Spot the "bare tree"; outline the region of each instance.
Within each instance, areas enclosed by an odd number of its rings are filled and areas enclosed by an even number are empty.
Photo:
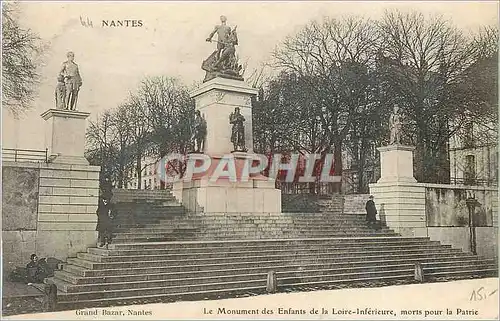
[[[29,29],[24,29],[20,26],[18,21],[19,9],[16,4],[10,3],[3,3],[2,8],[2,102],[4,107],[8,110],[16,117],[29,108],[39,80],[39,75],[37,71],[37,58],[41,51],[41,45],[40,38]]]
[[[128,107],[121,105],[113,113],[110,120],[115,134],[115,143],[117,146],[118,151],[117,156],[117,163],[116,184],[118,188],[123,188],[129,181],[128,173],[129,173],[134,160],[131,148],[131,143],[132,135],[128,123],[130,120]]]
[[[308,119],[309,137],[317,136],[319,140],[314,148],[315,152],[329,153],[333,144],[335,171],[339,174],[343,172],[342,155],[343,145],[353,122],[358,118],[359,106],[368,104],[373,97],[367,94],[370,85],[362,78],[368,73],[368,69],[374,62],[380,35],[375,30],[373,21],[359,17],[349,16],[337,19],[326,19],[321,23],[313,22],[306,26],[296,35],[288,38],[275,50],[274,55],[277,66],[298,75],[302,80],[301,90],[307,98],[307,103],[302,107],[304,111],[315,110]]]
[[[466,71],[477,59],[477,54],[469,39],[440,16],[426,16],[418,12],[405,12],[395,10],[387,11],[377,27],[383,40],[380,52],[380,59],[385,70],[384,84],[386,92],[394,103],[398,103],[402,108],[407,119],[406,130],[408,141],[416,146],[415,161],[417,180],[424,182],[440,182],[445,183],[449,181],[449,167],[448,144],[449,139],[464,123],[466,111],[472,108],[470,96],[460,89]]]
[[[101,166],[101,172],[105,175],[115,176],[116,170],[116,159],[119,151],[116,145],[116,137],[112,121],[112,112],[107,111],[100,117],[98,117],[96,121],[90,121],[86,134],[86,142],[87,146],[86,151],[86,157],[92,165]]]

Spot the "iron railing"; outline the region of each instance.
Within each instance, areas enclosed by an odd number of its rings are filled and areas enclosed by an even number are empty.
[[[281,190],[281,194],[307,194],[326,195],[330,195],[334,193],[336,188],[339,188],[334,183],[325,183],[315,182],[311,183],[305,182],[304,183],[300,182],[282,182],[276,179],[275,186],[276,188]]]
[[[472,178],[461,178],[451,177],[450,180],[450,184],[459,185],[481,186],[498,186],[498,182],[497,179],[492,179]]]
[[[2,161],[23,162],[48,162],[48,149],[42,150],[24,149],[2,148]]]

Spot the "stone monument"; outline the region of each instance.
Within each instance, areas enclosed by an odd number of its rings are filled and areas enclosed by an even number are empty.
[[[54,163],[88,165],[88,163],[84,156],[85,144],[85,132],[86,118],[91,114],[86,112],[78,111],[76,109],[78,94],[82,81],[78,66],[74,61],[74,52],[68,52],[67,55],[68,60],[63,63],[58,76],[58,81],[55,92],[56,108],[47,110],[40,116],[49,123],[46,134],[47,147],[49,154],[49,159]]]
[[[42,113],[41,117],[47,122],[46,145],[49,155],[49,162],[41,165],[40,172],[36,245],[37,253],[44,256],[49,256],[64,260],[68,257],[75,256],[77,252],[85,251],[87,247],[95,246],[97,238],[96,229],[97,218],[96,214],[99,192],[99,166],[90,166],[84,155],[85,145],[86,120],[90,113],[76,110],[79,89],[82,83],[78,66],[73,62],[74,54],[70,51],[67,55],[68,60],[64,62],[58,76],[58,83],[56,87],[56,106]]]
[[[399,106],[395,104],[389,119],[390,134],[389,145],[387,146],[378,148],[381,154],[380,158],[381,166],[381,177],[378,182],[392,181],[407,182],[417,182],[413,176],[413,152],[416,147],[402,145],[401,142],[402,122],[399,110]]]
[[[405,236],[427,236],[425,216],[425,190],[417,182],[413,175],[413,152],[416,147],[401,145],[402,119],[398,106],[396,104],[389,120],[390,134],[389,145],[378,148],[380,155],[381,176],[376,184],[370,184],[370,194],[374,195],[378,212],[382,221],[395,231]]]
[[[192,179],[178,182],[174,184],[174,194],[179,201],[191,211],[209,213],[281,213],[281,191],[275,188],[275,182],[259,173],[251,174],[244,171],[257,161],[253,151],[252,120],[252,110],[251,97],[257,94],[257,90],[247,85],[240,74],[241,68],[238,64],[234,48],[238,43],[236,32],[236,27],[232,29],[226,25],[226,17],[221,15],[221,25],[216,26],[213,31],[206,40],[210,41],[217,32],[218,37],[216,50],[202,63],[202,69],[206,71],[204,83],[190,94],[195,101],[195,107],[206,120],[206,134],[203,146],[204,157],[210,158],[210,167],[201,175],[194,175]],[[213,180],[214,173],[225,172],[225,168],[232,168],[237,175],[218,176],[218,180]],[[200,154],[188,154],[188,162],[198,162]]]

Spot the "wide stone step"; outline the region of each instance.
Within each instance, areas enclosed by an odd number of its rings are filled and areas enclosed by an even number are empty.
[[[199,270],[204,267],[219,268],[224,266],[230,268],[244,267],[246,265],[259,266],[277,264],[282,264],[286,262],[307,263],[329,263],[336,260],[347,260],[353,262],[365,261],[384,258],[388,255],[371,254],[362,256],[349,253],[337,254],[332,257],[317,257],[316,255],[291,257],[287,258],[279,257],[275,258],[269,257],[256,257],[230,258],[208,258],[192,259],[188,261],[189,265],[183,267],[187,270],[195,268]],[[108,262],[104,263],[94,262],[77,258],[71,258],[66,261],[70,264],[77,265],[91,270],[114,269],[122,269],[138,267],[142,268],[157,267],[178,267],[179,261],[164,259],[152,261],[116,262]],[[425,253],[419,253],[390,255],[392,259],[411,258],[426,259],[433,256],[441,254],[446,256],[450,255],[455,257],[464,258],[468,256],[463,253],[443,253],[442,251],[432,250]]]
[[[85,277],[79,273],[86,271],[78,267],[74,267],[74,269],[81,269],[78,274],[71,273],[59,270],[55,272],[56,277],[74,285],[105,283],[138,282],[160,280],[185,279],[191,278],[194,279],[206,277],[225,277],[234,275],[247,274],[253,275],[257,274],[266,275],[270,268],[249,267],[241,269],[233,269],[198,271],[166,272],[167,273],[141,273],[129,274],[117,273],[105,276],[99,276]],[[360,271],[367,269],[378,269],[382,268],[386,270],[396,269],[402,266],[413,267],[414,263],[403,260],[395,260],[383,259],[385,260],[362,262],[337,262],[325,265],[323,264],[293,265],[274,266],[272,270],[276,271],[278,276],[296,273],[306,273],[308,271],[312,273],[321,273],[321,271],[346,270],[344,269]],[[434,268],[438,267],[457,266],[467,266],[471,265],[479,267],[484,267],[497,264],[492,260],[470,260],[438,261],[422,263],[424,270],[429,271]]]
[[[155,286],[148,288],[132,288],[126,287],[125,289],[92,291],[69,293],[61,293],[60,297],[61,301],[78,301],[82,299],[87,300],[124,297],[133,296],[142,296],[162,294],[175,294],[187,292],[218,290],[226,289],[230,291],[231,289],[243,287],[259,288],[263,289],[266,285],[266,280],[263,274],[262,280],[246,280],[219,282],[208,281],[207,283],[187,284],[169,286],[168,281],[152,282]],[[386,271],[382,270],[370,272],[361,272],[335,273],[323,275],[307,275],[299,277],[295,276],[287,277],[281,277],[278,281],[279,287],[286,287],[304,285],[322,285],[369,278],[396,277],[399,279],[406,279],[410,280],[413,276],[413,267],[408,267],[395,270]],[[475,267],[465,267],[455,273],[457,274],[468,273],[482,273],[492,269],[478,269]],[[439,273],[438,271],[433,273]]]
[[[238,236],[240,235],[245,236],[251,234],[268,233],[282,233],[284,234],[291,233],[311,235],[325,235],[337,237],[341,237],[347,235],[355,235],[359,236],[368,235],[395,234],[389,229],[381,230],[365,229],[361,228],[342,231],[331,229],[320,229],[312,230],[269,228],[229,228],[223,232],[215,229],[199,228],[173,228],[164,232],[159,232],[155,233],[138,231],[122,232],[115,233],[115,239],[126,239],[149,238],[159,238],[169,236],[174,233],[202,232],[204,234],[208,234],[234,236]]]
[[[308,238],[286,239],[243,240],[191,241],[161,242],[132,243],[130,244],[110,244],[108,249],[115,250],[127,249],[125,250],[160,249],[191,248],[212,248],[215,250],[218,248],[231,248],[241,246],[251,246],[263,248],[267,248],[270,246],[296,246],[300,244],[305,245],[312,245],[327,246],[337,244],[357,244],[361,245],[390,244],[406,245],[413,244],[424,244],[430,242],[429,237],[410,237],[392,236],[390,237],[352,237],[330,238]]]
[[[373,255],[390,255],[405,254],[424,253],[431,250],[427,248],[419,249],[388,250],[381,248],[376,250],[350,249],[341,250],[337,249],[309,249],[280,251],[254,252],[228,252],[192,254],[191,253],[179,254],[155,255],[119,256],[104,256],[87,253],[78,253],[77,258],[94,262],[102,263],[107,262],[123,262],[144,261],[167,260],[175,260],[179,261],[186,260],[195,260],[204,258],[209,259],[234,259],[238,260],[243,259],[261,260],[278,258],[289,259],[292,255],[294,259],[302,257],[314,257],[319,256],[324,257],[344,254]],[[446,253],[461,253],[460,250],[445,248],[433,248],[432,251]]]
[[[304,269],[317,269],[345,267],[352,267],[368,265],[376,265],[381,266],[393,264],[443,262],[483,262],[473,255],[466,256],[447,255],[443,254],[438,257],[423,258],[421,257],[382,257],[368,258],[365,260],[348,260],[341,262],[337,260],[331,260],[327,262],[302,262],[292,261],[288,262],[276,261],[261,262],[253,265],[247,262],[231,264],[191,265],[187,267],[185,265],[181,265],[166,267],[136,267],[111,269],[91,270],[85,267],[70,264],[64,265],[63,271],[73,274],[79,277],[102,277],[135,275],[156,274],[180,274],[187,276],[195,274],[206,273],[210,275],[224,275],[247,272],[248,273],[266,273],[270,270],[279,271],[286,271]]]
[[[291,224],[285,224],[263,225],[262,226],[248,223],[242,224],[232,224],[224,226],[196,225],[182,224],[174,223],[168,226],[135,227],[128,229],[121,228],[119,231],[134,233],[151,233],[167,231],[167,232],[177,228],[182,228],[184,229],[193,228],[209,230],[220,230],[222,228],[232,230],[248,231],[259,230],[296,230],[319,231],[325,231],[335,229],[339,229],[339,227],[333,226],[323,225],[299,226]],[[376,230],[375,228],[367,225],[354,225],[350,226],[344,226],[340,227],[343,231],[358,230]],[[385,226],[378,229],[377,230],[391,230]]]
[[[354,237],[384,237],[395,236],[396,234],[392,232],[362,232],[340,233],[330,232],[332,233],[308,233],[292,232],[288,233],[278,232],[268,232],[242,233],[233,232],[219,233],[213,232],[213,233],[178,232],[169,234],[140,237],[142,236],[118,237],[112,240],[113,244],[129,244],[139,242],[157,242],[180,241],[186,241],[190,240],[194,241],[213,240],[242,240],[246,239],[251,240],[263,240],[275,238],[277,237],[294,239],[298,237],[325,238]]]
[[[202,222],[207,223],[212,222],[216,223],[237,222],[249,222],[266,224],[271,223],[285,222],[294,223],[322,223],[326,224],[335,223],[362,223],[365,221],[365,217],[353,216],[329,216],[321,217],[304,215],[293,217],[289,215],[276,217],[269,216],[255,217],[240,217],[236,216],[234,217],[224,216],[214,216],[192,217],[187,216],[181,217],[182,221],[191,223]],[[169,219],[162,219],[161,223],[172,221]]]
[[[260,287],[236,287],[228,291],[228,289],[199,291],[193,292],[185,291],[174,295],[170,294],[143,295],[139,296],[132,296],[115,298],[95,299],[87,299],[81,298],[77,301],[65,301],[65,296],[61,295],[58,302],[58,306],[62,308],[69,309],[88,307],[119,305],[130,304],[137,304],[140,302],[150,302],[162,300],[176,301],[179,300],[201,300],[209,298],[218,298],[221,296],[233,295],[233,296],[250,293],[253,294],[266,292]],[[390,280],[398,279],[398,276],[386,276],[388,277],[368,278],[364,278],[338,282],[339,283],[351,283]]]
[[[228,227],[269,227],[292,228],[306,229],[329,228],[341,229],[360,228],[373,228],[364,223],[357,223],[349,222],[345,223],[341,222],[328,223],[322,222],[305,222],[301,223],[285,222],[264,223],[246,222],[235,222],[231,221],[227,222],[190,222],[182,220],[177,221],[173,220],[169,221],[162,220],[161,222],[157,220],[149,220],[152,222],[147,222],[147,220],[143,220],[140,222],[131,221],[127,222],[120,222],[120,231],[124,231],[128,229],[133,229],[144,228],[156,230],[168,229],[175,226],[190,227],[201,227],[217,229],[225,229]],[[388,229],[385,226],[381,228]]]
[[[148,279],[143,277],[142,279],[134,279],[134,276],[125,277],[121,277],[121,281],[114,278],[114,283],[107,279],[103,282],[97,278],[93,278],[96,282],[90,284],[76,285],[72,279],[55,278],[59,289],[64,292],[85,292],[136,289],[142,288],[161,287],[215,283],[260,280],[266,279],[267,273],[263,272],[259,273],[245,273],[237,270],[229,275],[205,275],[205,276],[193,274],[189,276],[173,276],[167,277],[164,273],[163,278],[157,279]],[[415,267],[413,264],[394,264],[382,266],[370,265],[355,267],[346,266],[332,269],[314,269],[309,270],[305,269],[292,271],[280,271],[276,273],[278,283],[283,285],[288,283],[295,282],[297,278],[303,279],[309,277],[329,275],[344,275],[352,273],[367,273],[383,271],[411,270]],[[475,262],[438,262],[423,264],[424,273],[428,272],[437,273],[446,271],[452,272],[462,271],[466,269],[490,268],[495,267],[491,264],[480,265]]]
[[[98,248],[88,248],[87,252],[91,254],[105,256],[129,256],[152,255],[186,255],[186,251],[190,255],[198,256],[200,255],[217,256],[223,254],[232,255],[236,255],[240,253],[254,254],[277,253],[287,253],[297,251],[322,251],[326,250],[330,251],[343,250],[347,249],[353,251],[366,251],[379,250],[396,251],[408,249],[409,250],[426,250],[434,248],[444,248],[451,249],[451,245],[441,245],[437,242],[429,242],[421,244],[397,245],[387,244],[381,243],[377,245],[367,244],[364,245],[356,243],[339,245],[333,245],[323,248],[314,248],[310,246],[298,245],[294,247],[273,246],[264,248],[257,246],[241,246],[222,248],[213,248],[217,250],[215,251],[211,248],[202,247],[200,248],[190,248],[187,250],[182,248],[168,249],[134,250],[113,250]]]

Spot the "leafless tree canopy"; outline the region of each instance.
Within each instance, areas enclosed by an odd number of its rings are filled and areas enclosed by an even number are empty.
[[[41,50],[40,44],[40,40],[37,35],[30,30],[22,29],[18,22],[18,9],[15,4],[5,2],[2,7],[2,105],[16,117],[29,108],[38,83],[39,75],[37,71],[37,64],[36,60]]]
[[[161,76],[159,77],[149,77],[143,80],[135,93],[130,94],[129,98],[121,105],[115,109],[102,115],[96,122],[91,122],[87,134],[87,156],[93,164],[103,166],[104,170],[110,175],[119,188],[130,182],[131,172],[135,172],[138,188],[142,187],[142,172],[147,164],[143,164],[143,158],[147,156],[157,160],[169,152],[186,152],[189,147],[190,125],[194,116],[194,105],[189,96],[186,87],[176,79]]]
[[[297,86],[302,95],[281,107],[284,113],[297,113],[296,121],[290,132],[282,134],[282,141],[299,150],[310,151],[303,143],[318,147],[312,150],[327,150],[333,145],[336,170],[342,172],[343,167],[341,154],[347,152],[350,156],[350,167],[358,168],[358,175],[363,181],[364,169],[367,162],[373,165],[374,148],[386,140],[388,128],[387,119],[394,103],[402,106],[405,122],[406,142],[417,146],[416,173],[418,181],[445,182],[449,179],[447,148],[449,138],[471,120],[497,123],[497,91],[497,64],[498,28],[485,27],[472,37],[467,35],[440,16],[426,16],[420,12],[386,11],[380,20],[375,21],[361,17],[351,16],[311,22],[296,34],[287,37],[274,51],[274,67],[284,71],[288,80],[284,82],[283,74],[277,78],[285,86]],[[275,80],[264,86],[259,110],[263,113],[276,110],[277,101],[272,93],[278,91]],[[302,142],[301,146],[290,142],[295,138]],[[287,128],[284,123],[273,127]],[[275,119],[289,119],[283,115]],[[257,139],[266,137],[256,135]]]

